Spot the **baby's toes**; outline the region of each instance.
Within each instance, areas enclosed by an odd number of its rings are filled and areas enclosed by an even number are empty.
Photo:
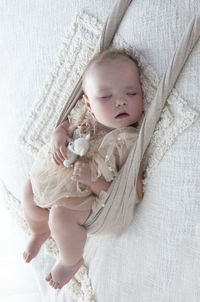
[[[55,283],[53,279],[51,279],[49,283],[49,284],[53,289],[54,287],[54,283]]]
[[[30,254],[25,251],[24,250],[23,257],[26,263],[27,261],[27,263],[30,262]]]
[[[55,284],[54,288],[56,289],[60,289],[60,287],[59,282],[55,282]]]
[[[26,262],[27,254],[24,250],[23,255],[23,257]]]
[[[52,288],[57,289],[59,284],[60,283],[56,282],[52,279],[49,283]]]
[[[48,283],[51,279],[52,281],[52,276],[50,272],[46,277],[45,279]]]

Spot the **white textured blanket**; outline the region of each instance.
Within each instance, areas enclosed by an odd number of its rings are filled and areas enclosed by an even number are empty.
[[[197,120],[199,108],[199,83],[200,49],[198,44],[183,71],[162,116],[153,137],[150,147],[144,201],[137,207],[133,224],[128,232],[120,238],[109,236],[104,237],[90,238],[85,251],[86,261],[90,268],[89,273],[96,301],[104,302],[111,301],[127,302],[132,301],[172,301],[176,302],[189,301],[198,301],[200,295],[198,283],[199,269],[199,226],[200,210],[198,205],[199,197],[199,140],[197,140],[199,131],[199,119]],[[120,36],[116,37],[115,43],[119,43],[122,35],[127,45],[136,46],[156,72],[151,71],[155,85],[154,91],[160,76],[164,71],[183,31],[191,17],[200,6],[196,1],[172,1],[168,3],[146,0],[142,2],[134,1],[121,25],[119,32]],[[77,298],[73,298],[64,290],[58,294],[54,294],[43,285],[43,278],[40,282],[45,301],[78,301]],[[14,179],[10,182],[7,174],[1,176],[12,197],[19,199],[18,191],[14,189]],[[44,256],[48,261],[44,269],[52,262],[43,252],[34,264],[39,277],[41,273],[41,262]],[[91,20],[87,17],[84,35],[94,29],[98,23],[95,18]],[[30,163],[28,156],[21,161],[23,167],[28,171]],[[91,2],[94,16],[98,15],[95,3]],[[79,300],[83,299],[83,295],[78,292]],[[29,116],[29,108],[26,108],[25,114]],[[15,172],[15,175],[19,174],[22,168]],[[84,296],[85,301],[90,301],[88,297]],[[88,1],[83,1],[86,7]],[[81,18],[88,16],[80,14]],[[86,27],[92,22],[93,26]],[[27,120],[24,113],[23,120]],[[81,4],[77,2],[80,8]]]

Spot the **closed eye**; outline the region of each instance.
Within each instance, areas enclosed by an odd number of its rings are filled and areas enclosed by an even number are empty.
[[[100,99],[108,99],[112,97],[112,95],[108,95],[104,96],[98,98]]]
[[[126,94],[132,96],[133,96],[137,95],[136,91],[135,93],[130,92]]]

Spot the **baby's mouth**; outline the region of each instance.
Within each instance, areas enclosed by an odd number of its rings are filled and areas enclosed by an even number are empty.
[[[123,112],[119,113],[119,114],[115,116],[115,118],[120,119],[121,118],[125,118],[129,116],[130,115],[126,112]]]

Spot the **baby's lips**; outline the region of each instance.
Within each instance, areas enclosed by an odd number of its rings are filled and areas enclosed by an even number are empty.
[[[115,118],[117,118],[124,115],[128,116],[129,114],[128,113],[124,111],[125,112],[121,112],[116,115]]]

